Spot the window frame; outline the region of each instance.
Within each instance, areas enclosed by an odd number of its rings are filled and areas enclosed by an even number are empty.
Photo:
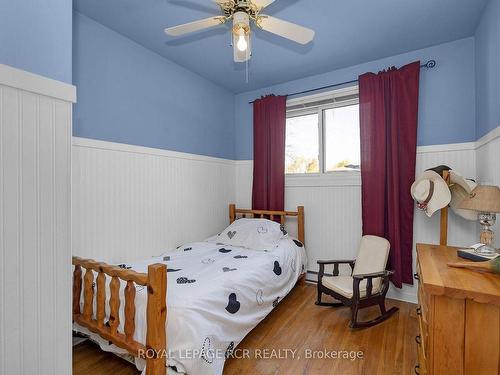
[[[344,177],[357,179],[360,175],[360,170],[336,171],[325,171],[325,164],[326,151],[325,138],[325,110],[339,108],[354,105],[359,105],[359,87],[357,85],[343,88],[328,92],[299,98],[295,98],[287,100],[287,104],[286,119],[296,117],[314,114],[318,115],[318,144],[319,148],[318,157],[319,172],[311,173],[285,173],[285,177],[291,179],[302,178],[306,178],[337,177]],[[313,105],[309,108],[305,108],[288,110],[288,107],[294,106],[302,104],[306,105],[311,103],[323,101],[331,98],[332,103],[317,105]],[[357,98],[338,100],[355,94]]]

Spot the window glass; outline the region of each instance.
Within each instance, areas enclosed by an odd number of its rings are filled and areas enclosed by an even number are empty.
[[[340,107],[323,110],[324,122],[325,172],[348,170],[359,170],[360,164],[360,140],[359,117],[359,105],[350,105],[348,106]]]
[[[310,114],[287,118],[286,125],[285,169],[285,173],[319,173],[319,143],[318,114]]]

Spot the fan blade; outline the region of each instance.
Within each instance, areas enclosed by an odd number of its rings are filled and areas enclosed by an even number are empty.
[[[224,17],[218,17],[212,17],[180,25],[168,28],[164,30],[166,34],[173,36],[178,36],[189,33],[209,28],[223,24],[226,21]]]
[[[257,25],[264,30],[275,34],[280,36],[291,40],[301,44],[306,44],[313,40],[315,34],[314,30],[270,16],[260,16],[257,20]]]
[[[274,2],[276,0],[251,0],[252,3],[259,8],[262,9],[268,6]]]

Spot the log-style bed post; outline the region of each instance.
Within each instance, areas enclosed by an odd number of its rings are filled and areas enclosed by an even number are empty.
[[[153,264],[148,267],[148,279],[147,286],[148,290],[147,313],[147,331],[146,342],[147,354],[146,375],[166,375],[166,324],[167,310],[166,303],[167,277],[166,266],[162,264]]]
[[[85,273],[84,280],[84,295],[83,318],[90,321],[93,311],[93,306],[94,290],[93,286],[94,278],[92,269],[87,269]]]
[[[120,282],[118,277],[113,276],[110,283],[110,301],[109,299],[110,312],[109,323],[112,335],[115,335],[117,333],[120,322],[119,314],[120,302],[119,294]]]
[[[97,279],[97,299],[96,303],[97,307],[96,318],[98,327],[102,328],[104,326],[105,312],[106,292],[105,285],[105,281],[106,275],[101,271],[99,271]]]
[[[73,276],[73,316],[79,316],[81,312],[80,307],[80,300],[82,284],[82,270],[80,265],[76,264],[74,269]]]
[[[126,340],[129,342],[133,341],[133,337],[135,330],[135,316],[136,312],[135,303],[136,289],[132,281],[128,281],[124,291],[125,299],[125,320],[124,331],[126,336]]]
[[[298,239],[301,243],[305,244],[305,236],[304,217],[304,206],[298,206],[297,209],[297,213],[298,213],[297,217],[298,223]]]
[[[232,224],[235,220],[236,213],[235,210],[235,204],[230,204],[229,207],[229,214],[230,224]]]

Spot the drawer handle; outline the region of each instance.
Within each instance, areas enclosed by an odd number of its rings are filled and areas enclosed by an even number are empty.
[[[416,280],[420,280],[419,277],[418,273],[416,273],[413,275]]]
[[[421,345],[421,336],[419,335],[418,334],[415,338],[415,340],[418,345]]]
[[[416,309],[416,314],[419,316],[423,315],[422,314],[421,306],[418,306]]]
[[[416,375],[420,375],[420,371],[419,373],[420,366],[417,364],[416,366],[415,364],[414,371]]]

